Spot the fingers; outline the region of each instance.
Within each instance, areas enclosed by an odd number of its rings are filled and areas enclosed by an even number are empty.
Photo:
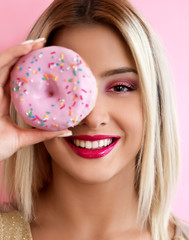
[[[41,39],[33,40],[29,40],[24,42],[20,44],[9,48],[0,54],[0,68],[10,64],[10,62],[12,66],[18,59],[20,57],[29,53],[30,51],[35,50],[39,48],[43,47],[44,43],[46,42],[45,38],[39,38]]]
[[[19,142],[20,147],[24,147],[30,145],[45,141],[51,139],[55,137],[67,137],[72,135],[72,132],[67,129],[61,131],[57,131],[53,132],[41,130],[35,129],[25,129],[21,132]]]
[[[6,50],[0,54],[0,68],[4,67],[9,64],[10,64],[10,61],[13,65],[13,60],[17,60],[17,58],[23,56],[21,55],[27,54],[30,50],[31,52],[32,46],[31,44],[26,44],[28,45],[17,45],[10,48]]]
[[[14,64],[18,61],[19,57],[20,57],[29,53],[30,51],[38,49],[43,47],[43,46],[46,41],[44,38],[39,38],[41,39],[26,41],[21,44],[11,47],[4,51],[5,52],[0,53],[0,86],[4,86],[8,78],[10,71]]]

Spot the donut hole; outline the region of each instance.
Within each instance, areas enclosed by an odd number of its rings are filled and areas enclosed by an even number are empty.
[[[46,90],[45,88],[47,98],[51,98],[59,96],[59,89],[56,83],[52,81],[50,82],[46,85]]]
[[[54,92],[52,91],[50,91],[48,95],[49,97],[53,97],[54,96]]]

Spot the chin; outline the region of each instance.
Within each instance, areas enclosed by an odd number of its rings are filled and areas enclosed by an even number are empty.
[[[77,174],[70,176],[73,178],[79,183],[86,184],[99,184],[107,182],[111,180],[114,176],[114,175],[106,173],[107,174],[102,173],[104,174],[95,173],[92,173],[88,174]]]
[[[104,183],[110,181],[114,176],[118,174],[119,170],[119,167],[114,164],[108,164],[105,160],[102,164],[102,160],[99,159],[98,161],[96,160],[92,162],[87,162],[86,159],[81,159],[84,160],[80,162],[78,158],[77,164],[67,164],[71,162],[71,160],[67,159],[67,163],[60,163],[60,161],[53,160],[52,163],[53,170],[54,174],[52,175],[58,176],[64,180],[65,178],[69,180],[70,181],[76,181],[80,183],[91,184],[95,184]]]

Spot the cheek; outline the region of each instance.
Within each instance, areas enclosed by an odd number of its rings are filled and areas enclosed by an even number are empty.
[[[116,120],[122,130],[129,139],[138,143],[139,144],[141,144],[143,131],[143,115],[142,106],[140,98],[140,96],[136,94],[137,95],[133,95],[127,98],[119,100],[119,107],[114,107],[114,115],[116,118]]]
[[[64,145],[66,144],[62,144],[62,138],[55,138],[44,142],[45,147],[49,154],[50,154],[51,158],[56,159],[60,157],[61,155],[62,157],[62,153],[65,152],[65,148]]]

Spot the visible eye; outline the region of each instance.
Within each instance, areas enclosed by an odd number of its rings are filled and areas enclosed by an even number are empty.
[[[114,92],[123,92],[132,91],[133,89],[132,88],[125,85],[117,85],[111,88]]]
[[[107,89],[108,92],[122,93],[131,92],[129,91],[134,91],[136,88],[136,86],[132,86],[129,84],[125,82],[116,82],[114,83],[113,83],[110,85],[109,86]]]

